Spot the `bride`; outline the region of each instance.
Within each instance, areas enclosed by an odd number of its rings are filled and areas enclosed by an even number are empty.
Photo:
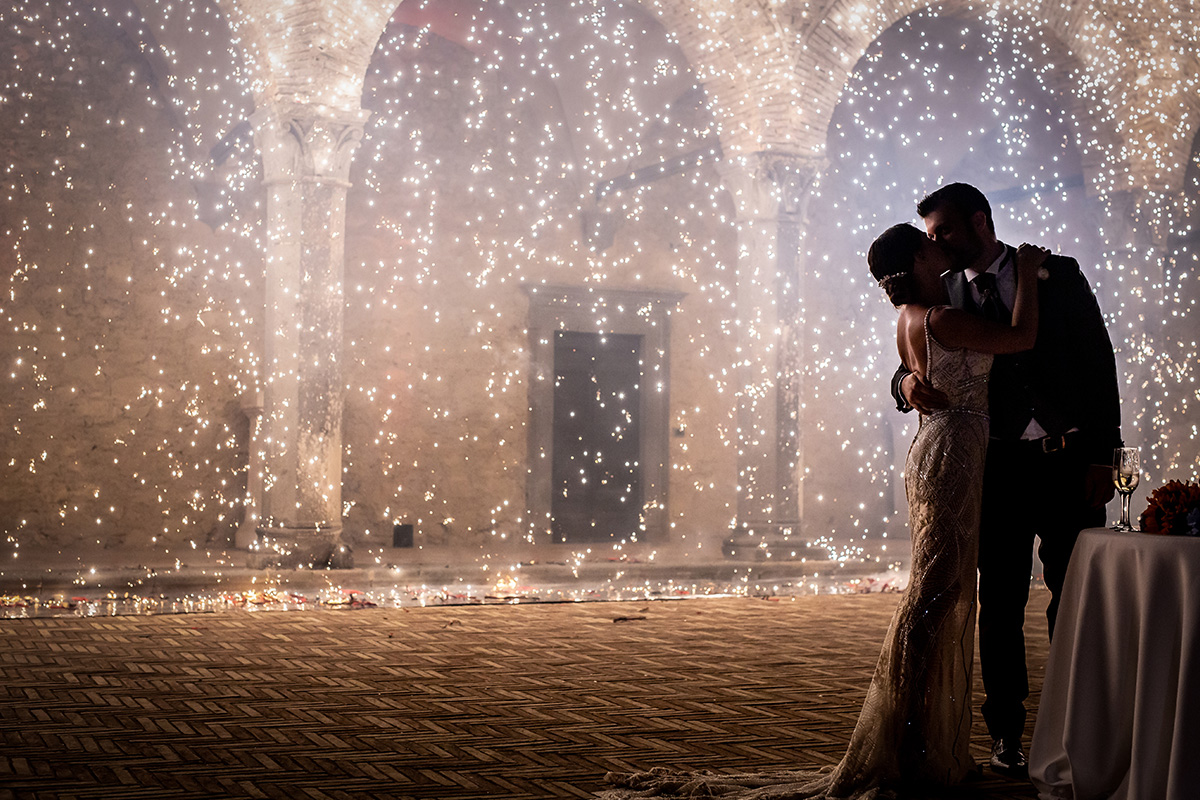
[[[988,438],[987,383],[993,354],[1020,352],[1032,348],[1037,334],[1037,272],[1049,251],[1025,243],[1017,252],[1017,293],[1010,326],[949,307],[941,276],[951,266],[939,247],[915,226],[903,224],[891,227],[872,243],[867,259],[870,270],[899,312],[896,343],[904,366],[950,398],[950,407],[922,417],[906,461],[905,476],[912,544],[910,583],[892,619],[862,710],[844,758],[831,772],[795,771],[738,774],[686,773],[664,770],[605,777],[619,788],[600,795],[610,799],[646,797],[810,798],[867,800],[913,789],[943,787],[961,782],[976,767],[969,756],[977,549],[983,469]]]

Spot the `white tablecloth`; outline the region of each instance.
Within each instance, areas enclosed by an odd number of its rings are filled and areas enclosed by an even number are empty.
[[[1042,799],[1193,800],[1200,797],[1200,539],[1094,529],[1082,532],[1071,559],[1046,670],[1030,755],[1030,775]]]

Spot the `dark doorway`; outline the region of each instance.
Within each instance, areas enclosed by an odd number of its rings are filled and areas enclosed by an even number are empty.
[[[595,543],[627,539],[639,532],[642,495],[640,460],[641,438],[641,335],[557,331],[555,335],[554,356],[555,381],[553,407],[552,525],[553,540],[558,543]]]

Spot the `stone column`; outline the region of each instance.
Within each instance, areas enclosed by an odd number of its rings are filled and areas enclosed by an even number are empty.
[[[342,437],[341,430],[344,389],[341,366],[343,327],[343,279],[345,204],[352,154],[362,135],[365,112],[339,114],[318,106],[263,107],[253,118],[256,140],[263,159],[267,204],[266,289],[262,450],[264,458],[263,511],[259,528],[264,547],[274,552],[278,562],[295,565],[330,566],[337,560],[341,522]]]
[[[799,415],[805,332],[802,325],[803,274],[800,247],[808,197],[823,162],[810,157],[764,152],[723,162],[720,173],[737,206],[739,250],[737,291],[738,347],[738,534],[759,541],[780,543],[800,534],[803,514],[800,478],[804,467]]]
[[[247,486],[245,500],[244,517],[235,534],[234,546],[242,550],[257,549],[259,544],[258,527],[260,522],[264,479],[264,458],[262,440],[263,394],[255,391],[243,397],[242,408],[247,417],[249,425],[247,479]]]
[[[1122,407],[1122,435],[1127,445],[1142,447],[1143,485],[1153,486],[1165,479],[1164,468],[1174,460],[1168,453],[1175,432],[1165,422],[1172,418],[1186,429],[1187,423],[1179,417],[1178,399],[1169,396],[1177,389],[1169,375],[1162,375],[1165,353],[1169,364],[1172,351],[1187,351],[1192,347],[1175,348],[1171,340],[1180,333],[1172,323],[1178,319],[1173,313],[1168,269],[1171,231],[1184,229],[1183,204],[1170,194],[1142,190],[1113,193],[1106,198],[1107,211],[1105,260],[1109,269],[1100,272],[1102,310],[1116,319],[1108,328],[1115,348]],[[1194,330],[1182,331],[1186,342],[1194,341]]]
[[[1121,265],[1132,274],[1160,290],[1157,296],[1143,295],[1142,302],[1160,304],[1164,298],[1161,293],[1165,278],[1165,268],[1169,247],[1168,238],[1180,213],[1176,199],[1170,195],[1150,192],[1123,191],[1110,194],[1106,201],[1108,217],[1105,223],[1107,243],[1105,258],[1115,265]]]

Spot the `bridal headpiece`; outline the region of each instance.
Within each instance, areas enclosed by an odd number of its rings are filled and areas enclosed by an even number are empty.
[[[893,274],[884,276],[878,279],[878,285],[888,294],[892,296],[901,283],[908,281],[913,274],[907,270]]]
[[[902,223],[891,227],[882,233],[871,245],[867,253],[868,268],[893,304],[898,306],[910,301],[914,289],[915,279],[912,271],[916,254],[927,240],[926,234],[910,224]]]

